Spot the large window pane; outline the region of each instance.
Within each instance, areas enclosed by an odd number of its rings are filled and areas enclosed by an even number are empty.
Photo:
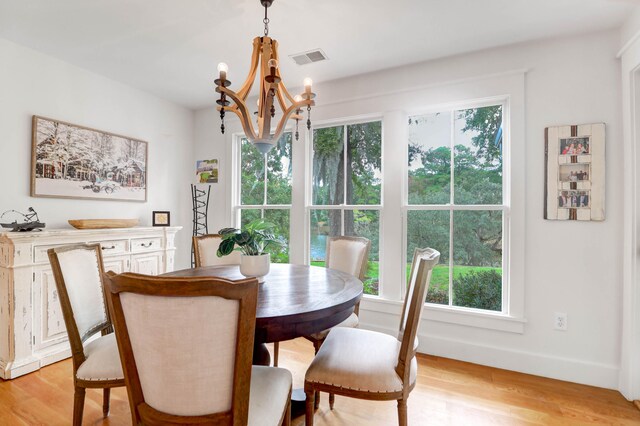
[[[242,227],[253,221],[262,217],[262,210],[260,209],[243,209],[240,211],[241,217],[241,227]]]
[[[267,251],[271,254],[271,260],[275,263],[289,263],[290,223],[290,210],[286,209],[264,209],[264,219],[268,222],[270,222],[276,225],[274,232],[277,236],[282,238],[284,245],[282,246],[270,246]]]
[[[264,202],[265,156],[258,151],[248,140],[243,138],[241,144],[241,162],[240,166],[241,174],[241,204],[246,205],[262,205]]]
[[[381,203],[381,155],[382,139],[381,132],[383,124],[379,121],[366,123],[347,125],[347,141],[348,145],[347,156],[347,176],[346,189],[347,193],[346,204],[351,205],[376,205]]]
[[[409,117],[408,175],[408,193],[409,204],[448,204],[450,200],[451,160],[451,111],[431,114]]]
[[[378,295],[379,291],[379,257],[380,231],[379,211],[375,210],[344,210],[344,236],[355,236],[367,238],[371,241],[371,245],[369,254],[367,271],[364,282],[364,294]]]
[[[289,248],[290,236],[289,232],[290,226],[290,211],[287,209],[241,209],[241,227],[255,220],[262,219],[275,225],[274,234],[282,239],[284,245],[280,246],[271,245],[267,247],[267,252],[271,253],[271,260],[275,263],[289,263]]]
[[[310,211],[310,259],[311,265],[324,267],[326,259],[326,245],[328,237],[341,235],[341,210],[314,209]]]
[[[455,204],[502,204],[502,105],[456,111],[454,123],[454,141],[455,145],[454,158],[454,198]]]
[[[313,172],[312,176],[313,192],[312,196],[313,204],[320,205],[338,205],[344,203],[344,126],[333,127],[314,129],[313,136]]]
[[[292,190],[291,180],[292,150],[292,136],[289,132],[283,134],[276,145],[267,155],[267,204],[291,204]]]
[[[453,254],[454,259],[453,276],[453,305],[467,307],[497,311],[502,311],[502,211],[454,211]]]
[[[449,305],[449,257],[450,235],[450,211],[435,211],[409,210],[407,218],[407,260],[406,271],[408,284],[414,249],[430,247],[436,249],[441,253],[440,262],[433,270],[427,295],[426,302],[445,305]]]

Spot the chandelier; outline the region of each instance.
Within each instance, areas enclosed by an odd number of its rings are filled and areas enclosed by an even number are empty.
[[[265,10],[264,21],[264,36],[259,36],[253,39],[253,51],[250,70],[246,79],[239,91],[233,91],[228,87],[232,84],[227,78],[228,66],[224,62],[218,65],[219,78],[214,81],[216,85],[216,92],[220,93],[220,97],[217,102],[221,120],[221,131],[224,135],[225,127],[224,122],[225,112],[234,112],[239,118],[246,137],[262,153],[267,153],[276,143],[284,131],[289,119],[294,119],[296,123],[295,139],[299,139],[298,122],[304,118],[301,113],[306,106],[307,113],[306,129],[311,129],[310,111],[315,104],[314,98],[315,94],[311,91],[312,81],[309,77],[304,80],[304,92],[294,97],[287,90],[280,75],[277,49],[278,45],[277,41],[269,37],[269,21],[267,12],[274,0],[260,0]],[[246,102],[259,71],[260,85],[257,104],[258,110],[252,114]],[[272,133],[272,122],[276,122],[276,102],[280,110],[277,125]],[[252,115],[256,114],[255,125]]]

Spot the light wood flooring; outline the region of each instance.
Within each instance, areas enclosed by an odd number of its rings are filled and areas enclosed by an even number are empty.
[[[431,356],[419,356],[419,369],[418,382],[408,401],[409,425],[424,425],[627,425],[640,425],[640,411],[632,403],[625,400],[618,392],[502,370]],[[0,381],[0,425],[70,425],[73,399],[72,366],[69,359],[11,381]],[[335,410],[329,410],[327,394],[322,394],[321,406],[315,415],[315,424],[319,426],[332,425],[366,426],[397,424],[395,402],[374,402],[336,397]],[[128,425],[131,421],[125,388],[112,390],[110,416],[103,420],[101,408],[102,392],[88,389],[84,417],[84,425]],[[305,340],[299,339],[280,344],[280,366],[290,369],[294,376],[294,387],[302,387],[304,372],[313,355],[312,345]],[[293,420],[293,425],[304,425],[304,417]]]

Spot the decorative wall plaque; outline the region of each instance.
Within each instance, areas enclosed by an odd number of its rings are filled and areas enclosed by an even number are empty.
[[[600,123],[592,124],[549,127],[545,129],[545,188],[544,219],[554,220],[602,221],[605,217],[605,123]]]

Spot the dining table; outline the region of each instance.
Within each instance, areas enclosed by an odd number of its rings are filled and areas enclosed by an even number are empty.
[[[363,295],[363,284],[358,278],[337,270],[315,266],[273,263],[263,282],[258,285],[258,293],[253,360],[254,365],[271,365],[270,355],[265,343],[285,341],[319,332],[332,327],[347,319],[353,312],[355,306]],[[199,267],[175,271],[162,275],[176,277],[219,277],[231,280],[237,280],[247,278],[239,272],[239,265]],[[215,321],[215,313],[211,318]]]

